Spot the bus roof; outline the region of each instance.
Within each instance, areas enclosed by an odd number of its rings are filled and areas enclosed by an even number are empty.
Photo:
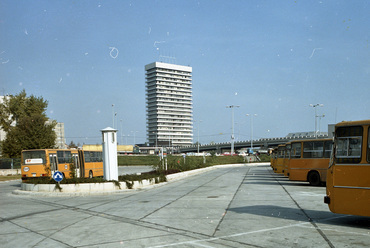
[[[370,120],[360,120],[358,121],[343,121],[339,123],[336,124],[336,127],[347,126],[362,125],[370,125]]]
[[[26,150],[22,150],[22,152],[28,151],[26,152],[33,151],[63,151],[78,150],[76,149],[30,149]]]
[[[315,139],[311,139],[297,140],[292,140],[291,143],[305,142],[320,141],[330,141],[334,139],[331,138],[319,138]]]

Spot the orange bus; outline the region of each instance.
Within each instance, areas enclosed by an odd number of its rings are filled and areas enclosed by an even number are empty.
[[[289,169],[288,175],[290,180],[295,181],[305,181],[309,182],[313,186],[318,186],[326,182],[326,177],[333,143],[333,139],[314,139],[310,140],[297,140],[291,142],[291,150],[290,157],[288,165]]]
[[[271,156],[271,160],[270,158],[271,163],[270,165],[274,171],[275,166],[276,168],[277,153],[277,148],[273,148],[275,149],[272,149],[270,156]]]
[[[327,177],[326,194],[324,202],[328,204],[330,211],[335,213],[357,215],[370,217],[370,129],[370,120],[359,121],[343,122],[336,124],[335,129],[334,147],[328,171]]]
[[[289,163],[291,148],[291,142],[289,142],[285,144],[285,157],[283,161],[283,171],[282,171],[284,175],[288,177],[289,175]]]
[[[71,149],[36,149],[34,150],[26,150],[22,151],[21,170],[22,180],[24,181],[29,178],[46,177],[52,177],[55,171],[59,171],[63,173],[64,177],[70,178],[72,173],[77,177],[86,177],[103,176],[103,166],[102,151],[90,151]]]
[[[283,169],[285,156],[285,144],[281,145],[279,145],[277,149],[277,154],[276,165],[274,169],[275,173],[283,173]]]

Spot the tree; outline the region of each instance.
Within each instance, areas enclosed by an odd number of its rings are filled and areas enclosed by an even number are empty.
[[[77,146],[72,140],[68,146],[70,148],[78,148],[79,144]]]
[[[2,145],[2,154],[6,157],[20,157],[22,150],[29,149],[40,149],[53,148],[55,145],[56,135],[53,129],[56,125],[56,121],[49,121],[45,113],[48,103],[48,102],[41,97],[36,97],[32,95],[27,97],[25,90],[24,90],[17,95],[8,97],[4,99],[4,103],[0,105],[0,124],[2,128],[7,134],[6,138]]]

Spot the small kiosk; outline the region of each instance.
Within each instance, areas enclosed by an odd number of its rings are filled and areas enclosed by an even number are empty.
[[[102,134],[103,161],[104,175],[104,179],[107,180],[114,180],[118,181],[118,171],[117,150],[117,130],[110,127],[104,128],[106,129],[101,130]]]

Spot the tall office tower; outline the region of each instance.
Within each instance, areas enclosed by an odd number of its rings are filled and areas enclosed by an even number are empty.
[[[171,64],[159,62],[155,62],[145,66],[146,74],[146,95],[147,129],[147,136],[150,146],[164,146],[171,147],[191,145],[193,136],[192,125],[192,78],[191,80],[192,67]]]

